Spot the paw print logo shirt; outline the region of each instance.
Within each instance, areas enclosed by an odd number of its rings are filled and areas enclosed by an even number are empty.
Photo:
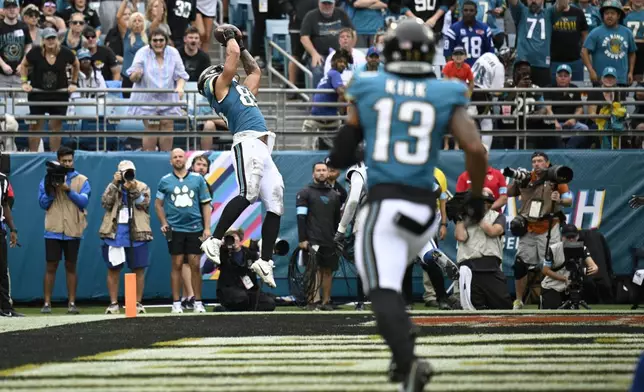
[[[186,177],[180,178],[174,172],[164,176],[160,181],[158,185],[157,198],[164,201],[164,208],[167,220],[173,231],[180,232],[199,232],[203,231],[203,221],[201,211],[201,205],[205,203],[210,203],[211,198],[206,181],[201,175],[194,173],[189,173]]]

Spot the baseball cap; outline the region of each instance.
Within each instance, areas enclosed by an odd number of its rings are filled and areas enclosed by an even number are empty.
[[[77,56],[78,60],[89,59],[91,59],[91,54],[88,49],[87,49],[84,48],[77,51]]]
[[[126,160],[122,160],[118,165],[118,171],[123,172],[128,170],[132,170],[136,171],[135,165],[134,165],[132,161]],[[80,52],[83,50],[79,51]]]
[[[572,72],[571,68],[569,65],[565,64],[560,64],[556,69],[556,73],[558,74],[559,72],[564,71],[568,72],[568,74],[571,74]]]
[[[577,228],[574,224],[567,224],[562,227],[562,236],[566,237],[575,236],[579,234],[579,232]]]
[[[460,46],[458,46],[453,49],[452,54],[466,54],[464,47]]]
[[[376,47],[370,47],[367,52],[367,57],[372,57],[370,56],[374,55],[380,56],[380,53]]]
[[[41,33],[41,37],[44,39],[47,39],[51,37],[57,37],[58,35],[55,29],[54,29],[50,27],[43,29]]]
[[[320,3],[331,3],[335,4],[335,0],[320,0]]]
[[[607,67],[603,69],[602,77],[613,76],[613,77],[617,77],[617,72],[615,68],[613,67]]]
[[[547,161],[549,161],[549,157],[548,156],[545,152],[540,151],[536,151],[531,155],[531,159],[535,158],[536,157],[542,157]]]
[[[14,7],[18,7],[18,4],[16,0],[5,0],[4,3],[4,8]]]

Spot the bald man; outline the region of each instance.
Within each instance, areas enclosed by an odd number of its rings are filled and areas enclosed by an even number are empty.
[[[200,174],[187,171],[185,152],[180,149],[174,149],[171,153],[172,172],[166,175],[159,181],[155,204],[155,210],[161,224],[161,230],[166,237],[172,261],[171,282],[173,298],[172,313],[183,313],[180,299],[181,275],[183,260],[187,257],[191,270],[192,285],[195,297],[194,313],[206,313],[202,300],[202,279],[200,271],[200,247],[202,240],[210,236],[211,197],[206,180]]]

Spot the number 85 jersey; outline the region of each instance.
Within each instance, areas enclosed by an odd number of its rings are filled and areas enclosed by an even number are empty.
[[[264,117],[258,107],[256,98],[248,88],[234,80],[232,81],[227,94],[222,100],[217,100],[214,92],[215,80],[204,85],[204,94],[210,105],[215,111],[227,124],[228,128],[233,135],[239,132],[246,131],[268,132]]]
[[[444,135],[449,131],[449,125],[454,109],[460,106],[467,106],[467,86],[461,82],[442,80],[431,78],[411,78],[385,72],[364,72],[354,76],[346,91],[347,100],[353,103],[357,110],[365,141],[365,164],[369,169],[368,194],[370,200],[386,198],[399,198],[426,203],[433,203],[431,194],[434,182],[434,168]]]

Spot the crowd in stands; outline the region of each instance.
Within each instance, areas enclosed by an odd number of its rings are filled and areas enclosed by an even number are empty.
[[[383,33],[390,24],[404,18],[419,18],[434,29],[437,39],[436,76],[460,79],[469,85],[472,94],[476,88],[530,87],[534,92],[486,96],[486,100],[507,101],[506,105],[496,104],[486,113],[510,115],[514,117],[480,125],[483,129],[572,130],[579,131],[644,129],[644,121],[636,116],[643,112],[637,101],[644,99],[644,93],[570,92],[570,88],[642,86],[644,67],[644,0],[594,0],[559,0],[548,4],[541,0],[457,0],[252,0],[253,30],[244,32],[252,40],[251,50],[260,64],[274,60],[265,58],[266,20],[289,18],[290,54],[313,72],[311,87],[336,91],[314,95],[311,116],[327,116],[304,121],[303,131],[337,130],[342,112],[343,90],[355,73],[382,68]],[[175,130],[175,123],[189,110],[183,97],[186,83],[194,82],[211,61],[208,54],[216,13],[222,12],[228,22],[227,0],[223,10],[217,10],[217,0],[167,1],[160,0],[109,2],[35,0],[5,0],[0,11],[0,87],[20,87],[28,93],[27,100],[51,103],[44,106],[30,106],[30,115],[66,115],[69,98],[96,98],[95,94],[77,94],[74,89],[110,87],[171,89],[176,93],[121,93],[119,98],[145,102],[151,106],[132,106],[126,114],[134,116],[157,116],[144,121],[145,130],[167,132]],[[526,148],[642,148],[641,137],[596,137],[589,136],[528,138]],[[487,85],[476,80],[485,78],[475,66],[478,59],[508,47],[516,49],[514,60],[505,66],[504,85]],[[169,137],[143,139],[142,149],[170,151],[173,140]],[[288,80],[295,86],[306,87],[296,64],[287,60]],[[488,139],[491,148],[517,148],[515,137]],[[313,143],[310,136],[304,139],[303,148],[327,148],[330,140],[323,138]],[[204,122],[203,130],[225,129],[224,119]],[[41,138],[29,138],[29,151],[43,150]],[[58,132],[63,124],[61,118],[48,120],[48,130]],[[551,119],[524,119],[522,113],[552,115]],[[61,138],[49,137],[48,146],[53,152],[60,146]],[[43,130],[45,120],[31,121],[29,130]],[[539,87],[567,88],[560,93],[538,92]],[[202,137],[201,149],[213,148],[212,137]],[[577,101],[579,105],[540,103],[540,101]],[[603,115],[603,119],[566,116]],[[199,109],[199,115],[213,115],[207,108]],[[446,138],[445,148],[459,148]],[[288,99],[298,99],[301,94],[290,94]]]

